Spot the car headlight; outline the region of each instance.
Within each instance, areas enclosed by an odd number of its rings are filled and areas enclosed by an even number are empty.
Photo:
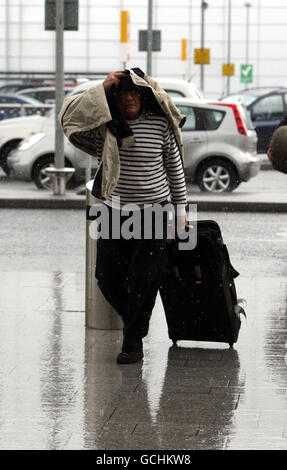
[[[44,136],[46,134],[42,133],[37,133],[24,140],[19,144],[18,149],[21,150],[26,150],[36,143],[40,141]]]

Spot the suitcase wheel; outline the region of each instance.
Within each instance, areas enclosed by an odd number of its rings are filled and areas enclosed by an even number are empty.
[[[172,341],[175,346],[177,343],[177,339],[173,338],[171,338]]]
[[[229,344],[230,348],[233,348],[233,344],[235,343],[230,342]]]

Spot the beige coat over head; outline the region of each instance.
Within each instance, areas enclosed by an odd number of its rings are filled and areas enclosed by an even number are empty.
[[[118,144],[115,136],[108,127],[107,123],[113,119],[110,110],[103,85],[103,82],[89,88],[83,93],[69,97],[65,99],[59,115],[59,120],[66,136],[72,144],[81,150],[91,155],[99,158],[100,163],[96,173],[95,178],[100,175],[101,179],[100,184],[100,193],[96,196],[104,200],[111,194],[117,183],[120,172],[120,161]],[[183,146],[180,128],[185,123],[185,117],[176,107],[169,95],[159,86],[157,82],[147,75],[140,76],[132,70],[130,70],[130,77],[137,86],[149,88],[152,92],[153,99],[157,101],[161,109],[173,128],[178,146],[183,160]],[[101,155],[96,155],[95,136],[96,128],[103,138],[104,142],[102,153]],[[125,148],[134,145],[134,138],[132,135],[121,139],[121,147]]]

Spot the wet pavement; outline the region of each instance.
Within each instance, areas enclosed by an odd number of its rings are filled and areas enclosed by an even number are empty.
[[[121,347],[122,333],[118,330],[96,330],[85,327],[85,212],[80,210],[37,210],[1,209],[0,282],[0,449],[170,450],[252,449],[287,450],[287,261],[286,257],[287,235],[287,215],[283,213],[250,214],[201,212],[199,218],[218,220],[235,268],[241,273],[236,282],[238,296],[247,300],[247,322],[243,319],[238,341],[232,349],[221,343],[179,342],[175,348],[168,337],[161,299],[157,299],[148,335],[144,341],[144,361],[131,365],[117,365],[115,359]]]

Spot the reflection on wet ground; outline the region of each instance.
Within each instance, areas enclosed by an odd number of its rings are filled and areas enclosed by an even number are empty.
[[[287,354],[286,279],[282,277],[242,277],[237,280],[238,295],[248,299],[247,322],[243,320],[239,340],[233,351],[226,344],[182,342],[176,348],[168,338],[160,297],[153,312],[149,335],[144,342],[145,357],[142,363],[126,366],[118,366],[114,360],[121,346],[121,332],[85,329],[84,273],[8,271],[0,273],[1,296],[0,337],[0,449],[239,449],[287,449]]]
[[[241,275],[236,280],[238,296],[247,299],[247,322],[243,320],[238,342],[231,351],[226,344],[181,342],[176,349],[169,340],[161,302],[159,297],[153,313],[149,334],[144,343],[145,357],[142,363],[126,366],[116,364],[115,359],[121,347],[121,332],[85,329],[85,215],[82,211],[2,210],[0,232],[0,449],[7,449],[250,449],[287,449],[287,357],[286,214],[203,213],[200,218],[217,220],[222,228],[223,237],[229,248],[232,262]]]

